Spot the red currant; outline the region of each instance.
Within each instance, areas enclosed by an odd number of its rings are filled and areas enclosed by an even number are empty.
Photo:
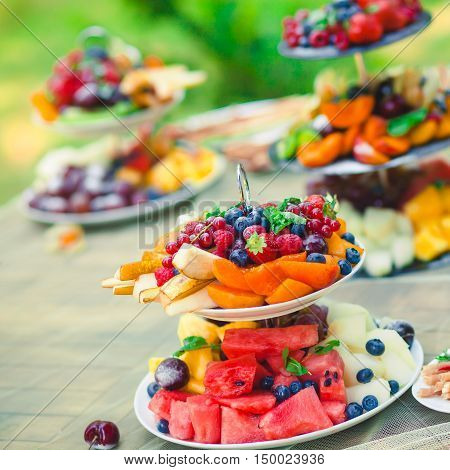
[[[339,230],[341,225],[339,221],[337,220],[332,220],[330,224],[330,227],[333,232],[337,232]]]
[[[226,222],[224,218],[222,217],[216,217],[213,222],[213,228],[216,230],[220,230],[225,228],[226,224]]]
[[[326,216],[323,219],[324,226],[325,225],[331,226],[332,220],[330,217]]]
[[[206,225],[211,225],[215,219],[215,217],[213,216],[211,216],[207,218],[206,221]]]
[[[211,247],[212,243],[213,243],[213,239],[212,235],[208,232],[206,232],[199,236],[199,243],[202,248],[207,248]]]
[[[195,227],[193,233],[197,235],[202,232],[205,228],[205,224],[201,223],[198,223]]]
[[[293,213],[297,215],[301,214],[300,213],[300,207],[296,205],[292,204],[291,204],[287,206],[286,211],[289,212]]]
[[[311,232],[320,233],[321,233],[322,223],[323,222],[317,219],[313,219],[313,220],[308,221],[309,229]]]
[[[165,247],[166,248],[166,252],[171,255],[175,254],[178,250],[179,248],[177,242],[175,242],[171,241],[167,243]]]
[[[172,256],[168,256],[164,258],[163,258],[162,262],[162,266],[166,268],[172,268],[173,266],[172,261],[173,257]]]
[[[189,244],[190,243],[190,239],[189,235],[185,233],[181,233],[177,238],[177,243],[178,247],[180,247],[185,243]]]
[[[321,209],[317,207],[314,207],[311,212],[311,216],[312,218],[322,220],[323,218],[323,213]]]
[[[332,234],[333,233],[331,227],[327,225],[323,225],[321,228],[321,234],[326,238],[330,238]]]

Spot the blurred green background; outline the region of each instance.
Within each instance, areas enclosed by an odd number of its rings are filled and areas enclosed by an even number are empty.
[[[303,62],[286,59],[278,55],[276,47],[280,38],[282,18],[301,8],[315,7],[328,2],[308,0],[109,0],[0,0],[0,37],[1,41],[0,72],[0,203],[5,202],[25,187],[32,180],[34,163],[48,148],[69,141],[32,123],[29,95],[48,78],[54,59],[48,48],[60,57],[75,46],[76,37],[80,30],[93,24],[101,25],[128,42],[137,46],[144,52],[159,55],[168,63],[182,62],[194,69],[206,70],[209,78],[206,84],[189,92],[184,102],[165,119],[172,120],[228,104],[310,91],[314,75],[325,66],[337,67],[349,76],[355,73],[352,58],[331,61]],[[449,41],[450,8],[447,8],[413,44],[400,54],[395,64],[431,65],[450,62]],[[376,72],[405,46],[403,42],[366,54],[366,62],[370,71]],[[422,0],[424,7],[436,15],[448,2],[443,0]],[[4,7],[11,9],[16,17]]]

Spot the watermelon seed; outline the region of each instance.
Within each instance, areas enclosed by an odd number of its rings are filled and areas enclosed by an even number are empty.
[[[327,378],[324,382],[324,386],[327,387],[331,386],[332,382],[331,378]]]
[[[330,371],[328,370],[326,370],[325,373],[325,377],[328,377],[330,375]]]
[[[235,384],[235,386],[239,386],[240,387],[245,385],[245,382],[243,381],[236,381]]]
[[[338,379],[338,374],[339,373],[335,372],[334,371],[333,376],[337,381]]]

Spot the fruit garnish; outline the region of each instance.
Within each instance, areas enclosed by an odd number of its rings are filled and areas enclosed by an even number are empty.
[[[285,347],[282,352],[282,356],[284,364],[286,371],[296,376],[300,376],[310,374],[307,368],[302,365],[299,361],[289,355],[289,348]]]
[[[448,349],[437,356],[434,358],[440,362],[445,362],[450,361],[450,348]]]
[[[108,450],[116,447],[120,439],[120,435],[118,427],[113,422],[97,420],[89,424],[86,428],[84,434],[84,441],[90,446],[89,449]]]
[[[424,121],[428,113],[427,109],[423,107],[389,120],[388,122],[387,129],[388,134],[395,137],[402,136],[406,134],[415,126],[420,123]]]
[[[322,355],[320,354],[325,354],[331,351],[336,347],[340,346],[340,341],[338,340],[331,340],[327,342],[325,346],[316,346],[314,350],[315,354]]]
[[[277,235],[282,230],[292,224],[304,224],[307,220],[301,216],[291,212],[283,211],[275,207],[269,206],[264,209],[264,215],[270,223],[271,230]]]
[[[183,346],[173,353],[173,357],[179,357],[187,351],[191,351],[205,348],[218,349],[221,347],[216,344],[208,344],[203,337],[195,336],[191,336],[183,339]]]

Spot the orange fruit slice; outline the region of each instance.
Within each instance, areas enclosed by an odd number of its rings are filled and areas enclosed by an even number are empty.
[[[232,262],[226,259],[222,258],[214,261],[212,271],[217,280],[226,286],[240,290],[251,291],[251,290],[248,286],[244,276],[245,270],[237,266]]]
[[[270,296],[266,297],[266,303],[271,304],[285,302],[299,298],[309,294],[313,292],[313,288],[304,283],[288,278],[281,283]]]
[[[219,306],[226,309],[244,308],[248,308],[262,306],[264,303],[264,297],[255,293],[237,289],[231,288],[217,282],[213,282],[207,286],[208,293],[212,300]]]
[[[316,290],[324,288],[330,285],[337,280],[339,273],[339,267],[335,265],[303,262],[293,262],[287,261],[285,262],[281,262],[280,265],[285,273],[286,277],[307,284]]]
[[[251,268],[243,274],[249,288],[255,293],[263,296],[270,295],[281,283],[286,277],[285,273],[279,264],[279,260],[264,263],[257,267]]]

